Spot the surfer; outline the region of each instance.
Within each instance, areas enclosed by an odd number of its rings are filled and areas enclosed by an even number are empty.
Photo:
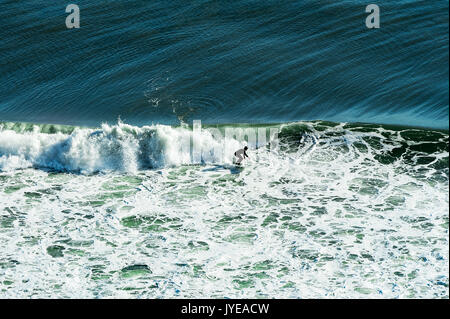
[[[242,160],[246,157],[248,158],[248,156],[246,152],[248,149],[248,147],[246,146],[242,149],[240,149],[234,153],[234,157],[235,156],[238,158],[236,162],[236,165],[241,165]]]

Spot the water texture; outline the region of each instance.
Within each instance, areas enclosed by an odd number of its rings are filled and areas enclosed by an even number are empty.
[[[67,1],[0,0],[0,253],[0,298],[449,298],[449,134],[448,1],[381,1],[381,28],[369,29],[365,26],[367,2],[315,0],[168,1],[118,0],[107,1],[79,0],[81,28],[68,30],[65,25]],[[247,143],[250,157],[241,169],[233,165],[233,153]],[[202,132],[193,131],[193,120],[202,120]],[[227,128],[243,133],[226,137]],[[258,139],[251,141],[252,132],[258,132]],[[194,144],[203,150],[196,154]]]
[[[119,116],[127,123],[140,126],[156,123],[172,125],[199,119],[206,123],[272,123],[305,120],[328,120],[340,122],[361,122],[408,125],[448,129],[449,103],[448,42],[448,1],[384,1],[380,3],[381,25],[380,29],[367,29],[365,8],[368,3],[363,1],[303,0],[181,1],[112,0],[106,3],[90,0],[77,1],[81,11],[81,29],[65,29],[67,1],[1,0],[0,20],[3,24],[0,33],[0,120],[97,126],[104,122],[116,123]]]
[[[192,128],[163,126],[135,127],[121,123],[96,129],[4,123],[0,132],[0,251],[0,295],[4,297],[127,298],[273,297],[284,298],[448,298],[448,226],[449,202],[448,131],[324,122],[279,124],[278,147],[273,150],[266,146],[250,147],[250,158],[243,169],[236,169],[227,158],[217,158],[205,147],[203,164],[178,162],[193,158],[176,147],[180,135],[192,136]],[[216,141],[205,128],[199,138],[212,148]],[[152,135],[154,149],[139,144],[143,136]],[[100,150],[97,157],[85,156]]]

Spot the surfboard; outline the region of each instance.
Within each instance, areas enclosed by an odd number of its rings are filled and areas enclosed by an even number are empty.
[[[233,164],[230,168],[230,172],[233,174],[237,174],[243,171],[244,170],[244,166],[242,165]]]

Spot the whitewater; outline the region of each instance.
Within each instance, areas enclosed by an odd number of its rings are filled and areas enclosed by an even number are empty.
[[[248,141],[236,137],[226,140],[205,126],[197,136],[191,126],[154,125],[138,127],[122,123],[91,128],[4,122],[0,126],[0,296],[12,298],[273,298],[448,298],[448,223],[449,205],[448,131],[403,127],[314,121],[267,125],[264,129],[277,128],[277,136],[267,135],[266,143],[249,144],[249,158],[243,170],[236,170],[232,164],[232,153]],[[192,149],[185,147],[187,141],[201,145],[201,160],[195,159]],[[245,130],[262,129],[252,125],[233,125]],[[227,125],[215,126],[222,133]]]

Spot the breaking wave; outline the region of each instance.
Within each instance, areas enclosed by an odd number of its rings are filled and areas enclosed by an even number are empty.
[[[272,126],[232,125],[202,128],[200,135],[191,127],[150,126],[136,127],[121,123],[96,128],[66,127],[17,123],[2,123],[0,131],[0,240],[3,253],[0,263],[4,276],[4,295],[11,297],[72,297],[76,298],[129,297],[154,298],[232,297],[301,298],[335,297],[344,298],[448,298],[448,132],[401,127],[323,122],[299,122]],[[268,138],[266,142],[249,143],[249,158],[245,161],[243,170],[232,168],[230,155],[255,131],[263,131],[278,130],[278,137]],[[199,158],[184,144],[189,139],[202,146],[203,152]],[[228,127],[247,134],[226,139],[224,133]],[[223,145],[229,145],[220,157],[214,151]],[[30,274],[30,280],[24,280],[23,274]]]
[[[250,125],[207,127],[199,131],[195,131],[187,125],[176,127],[161,125],[138,127],[119,122],[115,125],[103,124],[100,129],[50,125],[37,125],[21,123],[0,123],[0,170],[5,171],[32,167],[86,174],[115,171],[132,173],[141,170],[192,164],[232,164],[232,154],[238,148],[248,143],[251,149],[261,152],[270,152],[277,158],[310,152],[317,148],[328,151],[324,154],[351,154],[357,156],[369,157],[383,164],[391,164],[397,161],[416,167],[426,166],[448,170],[448,134],[444,131],[433,131],[413,128],[385,127],[378,125],[371,125],[322,122],[293,123],[263,127]],[[196,157],[194,149],[201,149],[201,154]],[[227,130],[231,130],[234,134],[229,135]]]

